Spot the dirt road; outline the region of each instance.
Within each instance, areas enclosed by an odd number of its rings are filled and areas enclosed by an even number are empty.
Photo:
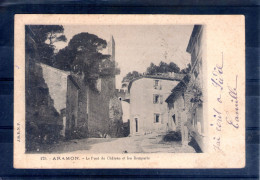
[[[48,153],[77,153],[81,154],[82,153],[86,154],[95,153],[195,153],[195,150],[191,146],[185,145],[187,146],[182,146],[180,142],[166,142],[162,141],[162,136],[157,135],[153,134],[143,135],[129,137],[119,138],[90,138],[73,140],[61,142],[52,146],[48,149]]]

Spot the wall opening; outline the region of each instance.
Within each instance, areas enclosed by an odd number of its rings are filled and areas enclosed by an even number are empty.
[[[176,122],[175,113],[172,117],[172,119],[175,125],[176,125]]]
[[[138,132],[138,118],[135,118],[135,124],[136,132]]]
[[[154,123],[159,123],[160,119],[160,114],[154,114]]]

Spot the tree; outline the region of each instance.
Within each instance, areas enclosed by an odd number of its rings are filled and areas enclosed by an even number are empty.
[[[180,71],[180,67],[179,69],[178,65],[173,62],[171,62],[168,64],[162,61],[159,64],[159,66],[157,66],[152,63],[150,65],[147,69],[146,72],[147,75],[156,75],[158,73],[166,73],[170,72],[179,73]]]
[[[182,69],[180,72],[180,73],[187,74],[191,71],[191,64],[189,63],[186,68]]]
[[[55,45],[54,47],[54,42],[62,41],[65,42],[67,41],[66,37],[62,34],[64,30],[63,26],[59,25],[27,25],[25,30],[29,33],[35,44],[37,44],[37,48],[39,59],[39,61],[52,66],[53,62],[54,53]],[[29,47],[28,42],[25,43],[27,43],[27,47]]]
[[[169,65],[169,72],[179,73],[180,71],[180,69],[177,64],[173,63],[175,62],[170,62]]]
[[[113,76],[119,73],[119,70],[115,66],[115,62],[110,61],[110,55],[100,53],[100,51],[104,49],[108,45],[106,41],[93,34],[90,34],[85,32],[76,35],[70,40],[69,44],[65,48],[60,50],[55,57],[54,67],[64,70],[71,71],[75,73],[83,76],[86,83],[90,84],[90,88],[95,89],[95,85],[96,81],[99,77],[106,76]]]
[[[141,76],[142,76],[142,74],[136,71],[131,71],[133,72],[130,72],[123,78],[122,83],[125,82],[129,82]]]
[[[165,73],[169,72],[169,65],[166,63],[162,61],[161,61],[158,68],[158,72],[161,73]]]
[[[48,41],[49,39],[49,44],[51,44],[51,46],[54,42],[61,41],[66,41],[66,37],[64,35],[60,35],[64,32],[64,29],[62,25],[27,25],[26,28],[29,28],[34,37],[35,42],[38,44],[45,43],[47,39]],[[48,44],[47,42],[46,44]]]
[[[155,63],[151,63],[149,67],[147,68],[146,73],[147,74],[149,75],[156,74],[157,70],[157,66],[155,65],[153,64]]]
[[[63,26],[50,26],[30,25],[25,27],[25,42],[26,80],[26,93],[25,91],[26,100],[26,150],[29,151],[38,149],[39,151],[43,148],[43,144],[48,143],[53,143],[58,140],[59,135],[59,131],[61,128],[62,119],[61,117],[54,107],[52,98],[50,96],[48,87],[44,80],[41,67],[37,65],[37,62],[42,62],[44,58],[44,60],[49,63],[51,62],[50,60],[53,56],[54,46],[45,43],[48,37],[48,34],[56,32],[63,32]]]

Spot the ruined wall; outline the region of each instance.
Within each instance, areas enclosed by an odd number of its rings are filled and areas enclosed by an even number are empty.
[[[76,133],[78,138],[81,138],[88,137],[88,124],[87,105],[87,85],[84,80],[83,77],[76,75],[73,74],[72,76],[78,87],[79,87],[78,92],[78,102],[77,106],[78,106],[77,122]]]
[[[88,125],[89,137],[100,137],[104,136],[108,134],[109,126],[109,104],[110,100],[113,96],[115,91],[113,82],[114,83],[113,79],[109,78],[102,78],[101,81],[101,90],[100,92],[94,91],[90,88],[88,86]]]
[[[67,79],[70,73],[68,72],[57,69],[42,63],[37,63],[36,66],[37,67],[36,71],[38,72],[42,72],[42,77],[44,80],[46,84],[49,91],[49,95],[51,99],[53,105],[49,104],[49,106],[54,106],[54,107],[59,114],[59,115],[62,120],[59,120],[58,123],[62,128],[60,132],[61,136],[65,136],[66,120],[66,113],[63,113],[63,111],[66,111],[67,91]],[[48,118],[49,120],[47,121],[54,121],[54,119],[52,118]],[[44,112],[44,114],[48,114],[48,112]],[[33,97],[36,98],[38,97]]]
[[[66,118],[66,123],[65,136],[68,138],[75,138],[74,136],[76,132],[76,128],[78,123],[78,95],[79,89],[77,85],[75,83],[71,76],[68,77],[67,86],[67,97]]]
[[[97,86],[98,91],[93,90],[93,88],[89,87],[87,87],[87,103],[88,131],[89,137],[105,137],[109,135],[111,131],[111,124],[110,122],[111,120],[109,115],[110,101],[112,98],[116,97],[115,90],[115,76],[107,76],[105,77],[101,77],[97,82],[98,88]],[[108,54],[111,55],[110,61],[114,62],[115,60],[115,42],[113,36],[111,36],[111,38],[107,46]]]
[[[110,119],[109,126],[109,133],[110,137],[122,137],[123,135],[123,122],[122,117],[123,113],[122,106],[121,102],[115,94],[114,96],[110,98],[109,107],[109,121]]]
[[[42,72],[43,78],[45,81],[49,89],[49,93],[51,97],[53,100],[55,109],[60,113],[62,109],[66,108],[66,104],[67,86],[67,78],[70,73],[52,67],[44,64],[42,63],[37,64],[42,68]]]
[[[51,144],[59,140],[59,134],[62,128],[62,118],[59,113],[54,106],[54,101],[51,96],[49,86],[44,78],[43,71],[45,72],[46,69],[43,69],[40,64],[37,62],[27,54],[26,57],[26,89],[25,93],[26,101],[26,125],[25,129],[26,145],[26,151],[36,151],[36,149],[41,150],[43,144],[47,143]]]

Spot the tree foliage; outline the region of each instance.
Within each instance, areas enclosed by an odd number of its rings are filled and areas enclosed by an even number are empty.
[[[170,72],[179,73],[180,71],[180,67],[179,69],[178,65],[173,62],[171,62],[168,64],[162,61],[161,61],[159,65],[158,66],[153,63],[152,62],[148,68],[147,67],[146,74],[149,75],[154,75],[160,73],[166,73]]]
[[[190,72],[191,68],[190,62],[187,66],[187,67],[181,70],[180,69],[177,64],[173,63],[175,62],[170,62],[169,64],[165,62],[161,61],[158,66],[153,63],[151,63],[149,67],[146,70],[145,74],[148,75],[154,75],[166,73],[171,72],[175,73],[179,73],[186,74]],[[142,74],[136,71],[131,71],[133,72],[130,72],[123,78],[122,83],[126,82],[130,82],[130,81],[139,77],[143,75]]]
[[[59,131],[62,127],[58,124],[62,122],[62,120],[59,114],[54,107],[52,98],[50,96],[48,87],[44,80],[41,67],[36,62],[42,62],[51,63],[51,59],[53,56],[54,45],[45,43],[51,33],[53,34],[56,32],[63,32],[63,26],[49,26],[31,25],[26,27],[25,35],[26,41],[25,47],[26,75],[26,150],[28,151],[37,149],[41,151],[44,143],[52,143],[56,141],[59,135]]]
[[[128,82],[132,81],[132,80],[137,78],[141,76],[142,76],[142,74],[136,71],[131,71],[133,72],[130,72],[123,78],[122,83],[124,82]]]
[[[39,57],[39,61],[49,65],[52,65],[53,61],[54,53],[55,48],[54,43],[60,41],[66,42],[67,40],[65,36],[63,34],[64,30],[63,26],[59,25],[27,25],[26,28],[27,35],[31,37],[34,44],[37,45],[37,52]],[[28,48],[32,48],[30,42],[26,40],[26,47]],[[34,51],[34,48],[30,50]]]
[[[99,52],[108,46],[106,41],[93,34],[85,33],[86,32],[75,35],[70,41],[69,44],[65,48],[60,50],[55,57],[55,61],[53,65],[55,67],[64,70],[71,71],[75,73],[83,76],[86,83],[90,84],[90,87],[94,88],[97,79],[102,76],[112,76],[118,73],[118,69],[115,68],[115,62],[110,61],[110,55],[104,54]]]
[[[189,63],[186,68],[182,69],[180,72],[180,73],[187,74],[191,71],[191,64]]]

